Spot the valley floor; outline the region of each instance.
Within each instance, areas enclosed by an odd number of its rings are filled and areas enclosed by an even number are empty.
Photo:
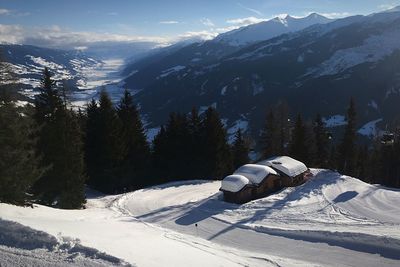
[[[130,264],[138,266],[192,266],[400,266],[400,190],[366,184],[356,179],[323,170],[313,170],[315,177],[302,186],[284,189],[276,194],[240,206],[223,202],[218,181],[192,181],[171,183],[117,196],[103,196],[93,192],[89,194],[86,210],[60,210],[37,205],[33,209],[0,204],[0,229],[5,230],[13,221],[28,227],[29,231],[42,231],[56,238],[58,243],[48,253],[62,251],[61,257],[73,261],[86,260],[90,262],[87,266],[119,265]],[[21,247],[21,242],[6,242],[0,230],[0,265],[10,258],[32,259],[31,255],[37,251],[37,247]],[[74,247],[94,248],[75,251]],[[69,243],[67,250],[57,249],[64,246]],[[87,250],[95,252],[88,255]],[[15,227],[8,230],[13,233]]]

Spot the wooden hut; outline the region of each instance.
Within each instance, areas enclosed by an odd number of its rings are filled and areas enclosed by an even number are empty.
[[[277,172],[281,177],[283,186],[287,187],[290,186],[296,186],[301,184],[305,182],[305,178],[311,174],[309,170],[304,163],[301,162],[287,156],[280,156],[278,157],[274,157],[257,163],[257,164],[267,166],[277,171]]]
[[[248,179],[244,176],[235,174],[236,175],[230,175],[224,178],[221,185],[220,191],[222,191],[224,195],[224,200],[228,202],[239,204],[245,203],[252,200],[253,196],[252,191],[253,193],[253,187]]]
[[[253,199],[260,198],[265,196],[282,188],[282,181],[280,176],[275,170],[270,167],[261,165],[251,164],[247,164],[237,169],[234,174],[241,175],[247,178],[253,186],[252,195],[253,193]]]

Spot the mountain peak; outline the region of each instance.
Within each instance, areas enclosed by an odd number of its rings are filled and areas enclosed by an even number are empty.
[[[386,12],[400,12],[400,6],[395,6],[397,7],[394,7],[390,9],[383,11]]]

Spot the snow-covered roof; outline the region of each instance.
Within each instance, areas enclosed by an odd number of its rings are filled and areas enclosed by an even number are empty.
[[[287,175],[291,177],[294,177],[300,174],[305,172],[308,169],[305,164],[299,161],[294,159],[287,156],[279,156],[277,157],[272,158],[259,162],[258,163],[258,164],[268,166],[280,171]]]
[[[241,175],[229,175],[222,180],[221,190],[232,192],[239,192],[244,187],[250,183],[250,181],[245,177]]]
[[[262,182],[264,178],[271,174],[277,175],[277,172],[271,168],[267,166],[262,165],[250,164],[246,164],[235,171],[234,174],[240,175],[244,176],[249,179],[250,182],[254,184],[258,184]]]

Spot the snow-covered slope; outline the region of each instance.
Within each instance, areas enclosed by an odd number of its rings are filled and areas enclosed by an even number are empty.
[[[221,34],[212,41],[227,43],[234,46],[241,46],[259,41],[267,40],[285,33],[293,32],[301,30],[306,28],[312,25],[319,24],[324,24],[332,21],[332,20],[318,14],[314,13],[302,18],[295,18],[288,15],[284,17],[277,17],[273,19],[244,27],[231,31]]]
[[[299,187],[285,189],[271,196],[250,202],[241,206],[224,202],[219,191],[221,181],[192,181],[171,183],[117,196],[91,195],[86,210],[68,211],[37,206],[33,209],[0,204],[0,217],[6,220],[12,220],[52,235],[79,239],[80,244],[92,247],[139,266],[159,266],[161,261],[164,266],[187,266],[188,262],[194,266],[378,266],[398,266],[400,261],[400,191],[375,185],[370,185],[356,179],[325,170],[313,170],[315,177]]]
[[[13,78],[9,76],[0,80],[0,84],[15,84],[14,88],[23,95],[27,97],[26,100],[32,99],[38,92],[45,66],[50,70],[53,80],[57,81],[58,86],[66,85],[67,95],[74,106],[84,106],[91,98],[96,97],[99,90],[104,87],[108,90],[114,100],[118,101],[123,91],[123,84],[120,82],[123,78],[120,72],[121,67],[125,64],[124,59],[114,59],[100,60],[86,55],[81,52],[60,50],[44,48],[26,45],[0,45],[0,50],[3,54],[2,60],[4,60],[8,70],[14,73]]]

